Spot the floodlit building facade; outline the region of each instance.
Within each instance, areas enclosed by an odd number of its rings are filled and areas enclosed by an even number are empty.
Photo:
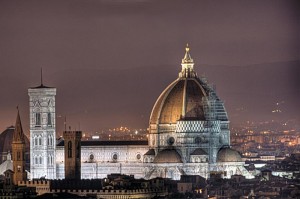
[[[56,88],[53,88],[45,86],[41,83],[41,85],[37,87],[29,88],[28,91],[29,98],[30,120],[30,178],[40,178],[44,177],[50,179],[56,179],[56,132],[55,127],[56,123],[55,116],[55,102]]]
[[[190,54],[190,50],[187,45],[185,54],[181,64],[182,68],[177,79],[166,88],[157,99],[151,113],[149,124],[149,141],[81,141],[81,178],[103,178],[112,173],[117,173],[133,175],[137,178],[148,178],[162,177],[176,179],[180,179],[180,175],[198,175],[208,178],[210,173],[219,173],[225,178],[229,178],[235,174],[241,174],[248,178],[252,177],[246,169],[239,153],[230,148],[230,134],[228,117],[223,103],[217,95],[214,89],[209,86],[205,79],[199,78],[194,69],[194,62]],[[65,145],[64,140],[56,144],[55,127],[55,101],[56,89],[42,86],[28,89],[28,93],[30,97],[30,143],[31,158],[30,165],[31,178],[65,179]]]

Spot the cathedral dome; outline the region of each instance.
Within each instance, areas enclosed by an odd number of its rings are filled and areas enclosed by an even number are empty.
[[[154,159],[154,163],[182,163],[181,157],[178,152],[174,149],[165,149],[161,151],[160,151]]]
[[[236,150],[229,148],[221,148],[218,153],[217,158],[217,162],[241,162],[242,160],[241,155]]]
[[[198,78],[186,79],[179,78],[169,85],[163,92],[159,97],[154,106],[150,119],[150,124],[154,124],[158,123],[163,124],[176,123],[176,121],[182,119],[182,118],[192,120],[205,120],[202,99],[207,94],[203,88],[200,84]]]
[[[10,126],[4,131],[0,134],[0,165],[6,158],[6,154],[7,156],[8,152],[12,152],[12,146],[13,136],[15,129],[15,127],[14,126]],[[25,141],[26,151],[28,151],[29,153],[29,148],[30,146],[28,138],[25,135]],[[5,158],[2,157],[4,156]]]
[[[3,143],[0,146],[0,153],[5,152],[12,151],[11,142],[12,144],[13,134],[15,129],[14,126],[11,126],[9,127],[4,131],[0,134],[0,143]]]
[[[209,91],[208,86],[202,81],[198,78],[196,73],[193,68],[194,64],[193,60],[190,55],[188,46],[187,48],[185,56],[182,62],[182,70],[179,74],[179,77],[166,88],[159,97],[156,102],[152,110],[150,118],[150,124],[172,124],[176,123],[176,121],[181,119],[185,120],[205,120],[203,102],[203,97],[207,96]]]

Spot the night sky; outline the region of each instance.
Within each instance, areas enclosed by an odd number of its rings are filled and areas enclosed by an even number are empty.
[[[40,68],[43,68],[44,85],[57,87],[56,107],[58,131],[62,131],[63,117],[67,117],[68,124],[76,128],[79,122],[82,130],[91,131],[124,125],[134,128],[147,128],[152,107],[159,95],[167,85],[177,78],[186,43],[189,43],[196,70],[200,76],[205,75],[209,82],[217,85],[217,92],[224,101],[232,124],[249,120],[267,120],[273,117],[271,110],[278,101],[284,110],[282,117],[288,119],[294,118],[299,119],[299,102],[300,98],[299,81],[299,5],[297,1],[281,0],[223,1],[199,0],[193,1],[103,0],[88,0],[26,1],[0,0],[0,133],[15,122],[17,104],[19,106],[24,129],[28,132],[29,107],[27,88],[40,85]]]

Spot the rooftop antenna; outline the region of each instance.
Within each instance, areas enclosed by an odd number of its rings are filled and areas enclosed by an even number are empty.
[[[16,108],[19,113],[19,105],[17,105]],[[11,126],[15,127],[15,125],[13,121]]]
[[[41,70],[41,86],[43,86],[43,80],[42,67]]]
[[[65,117],[64,126],[66,132],[66,115]]]

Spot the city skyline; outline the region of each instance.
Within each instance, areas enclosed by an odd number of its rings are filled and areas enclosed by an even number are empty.
[[[58,131],[62,129],[65,115],[70,125],[75,128],[80,124],[82,130],[91,131],[123,125],[135,128],[147,128],[152,107],[159,94],[178,74],[186,43],[191,45],[191,54],[195,61],[195,69],[200,76],[205,75],[209,82],[217,86],[217,92],[224,101],[232,123],[254,118],[258,120],[272,117],[272,106],[276,109],[276,103],[283,103],[288,113],[283,117],[289,119],[294,118],[299,119],[298,111],[294,108],[299,100],[298,76],[299,70],[297,12],[297,1],[279,1],[270,5],[270,1],[259,1],[239,3],[232,1],[217,4],[207,1],[184,3],[180,1],[173,3],[161,3],[146,1],[111,2],[107,1],[69,1],[40,3],[32,0],[27,4],[2,1],[0,20],[1,32],[0,78],[2,98],[0,102],[0,126],[2,130],[14,123],[16,111],[15,107],[19,105],[25,132],[28,133],[28,101],[27,88],[40,85],[40,67],[44,72],[44,85],[57,88],[57,115]],[[238,115],[237,109],[246,110]],[[275,84],[279,78],[281,83]],[[252,79],[247,74],[254,75]]]
[[[300,98],[299,13],[300,4],[295,0],[254,0],[250,1],[180,0],[30,0],[26,1],[1,0],[0,8],[0,130],[0,197],[61,198],[259,198],[300,198],[300,125],[299,102]]]

